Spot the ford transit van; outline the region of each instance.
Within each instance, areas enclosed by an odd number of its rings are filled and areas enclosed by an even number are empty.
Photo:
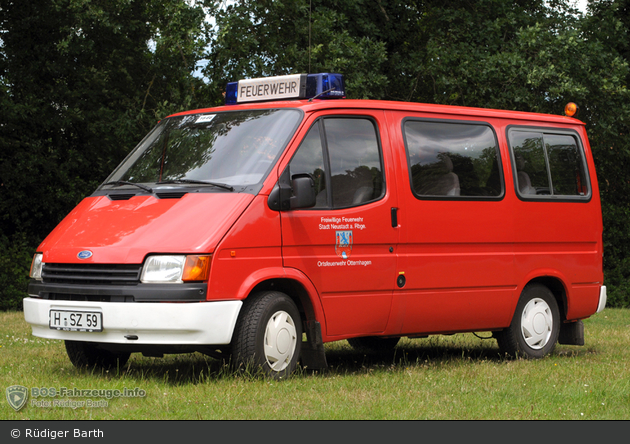
[[[401,338],[467,332],[493,332],[501,354],[537,359],[551,353],[557,343],[584,345],[583,320],[606,307],[602,259],[602,216],[594,163],[584,123],[566,116],[413,103],[345,99],[343,76],[327,73],[246,80],[227,84],[225,106],[184,112],[163,119],[92,194],[84,199],[42,242],[33,261],[24,315],[35,336],[63,340],[73,365],[108,367],[125,364],[131,353],[159,356],[165,353],[199,352],[230,359],[237,367],[253,364],[275,378],[291,374],[299,363],[306,368],[326,367],[324,343],[347,339],[353,347],[383,350],[394,347]]]

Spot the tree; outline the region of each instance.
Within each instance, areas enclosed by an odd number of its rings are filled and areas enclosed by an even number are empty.
[[[0,0],[0,202],[0,239],[4,257],[18,245],[35,246],[81,198],[92,191],[158,119],[173,111],[221,104],[226,83],[242,78],[308,72],[339,72],[345,74],[348,97],[400,100],[497,108],[560,114],[567,101],[577,102],[593,148],[604,207],[605,268],[612,303],[630,307],[630,268],[630,183],[626,172],[630,166],[629,123],[630,0],[591,0],[586,17],[571,8],[567,0],[244,0],[226,3],[215,0],[35,0],[27,2]],[[207,63],[203,70],[205,82],[193,74],[203,58]],[[207,23],[207,16],[214,17],[214,28]]]
[[[220,104],[221,94],[227,82],[244,78],[310,72],[341,72],[347,77],[346,87],[354,98],[380,97],[387,82],[382,69],[387,61],[385,43],[366,34],[360,35],[353,32],[353,28],[360,17],[352,14],[352,8],[358,8],[362,1],[332,2],[315,0],[311,3],[307,0],[285,1],[263,0],[244,0],[230,5],[216,14],[216,22],[218,31],[208,56],[209,63],[204,71],[214,89],[213,101]],[[342,6],[347,6],[351,10],[345,11]]]
[[[200,90],[204,83],[193,75],[211,33],[205,21],[208,8],[178,0],[36,0],[27,1],[0,0],[0,26],[2,43],[0,47],[0,99],[3,113],[0,126],[0,234],[3,246],[10,244],[28,245],[32,250],[83,197],[92,192],[156,122],[169,113],[201,104]]]
[[[630,61],[630,0],[601,0],[589,2],[590,15],[585,18],[583,28],[587,39],[600,47],[601,51],[615,55],[618,64],[625,64],[626,70],[612,70],[606,66],[602,66],[603,71],[609,72],[616,77],[606,76],[598,97],[590,96],[590,100],[596,101],[595,117],[590,139],[595,152],[600,184],[602,191],[604,226],[604,260],[606,279],[609,290],[609,300],[613,305],[630,307],[630,178],[627,173],[630,169],[630,119],[628,86],[630,82],[630,70],[626,69]],[[617,83],[623,85],[621,90],[610,87]]]
[[[483,103],[495,94],[497,82],[506,83],[505,70],[510,68],[510,57],[518,48],[518,30],[539,24],[543,31],[555,32],[570,15],[559,12],[567,6],[562,1],[522,0],[516,2],[501,0],[445,0],[411,1],[389,0],[300,0],[289,2],[266,0],[243,0],[227,7],[217,14],[218,35],[212,47],[206,72],[212,83],[223,85],[226,81],[249,77],[304,72],[340,71],[346,76],[348,93],[352,98],[407,100],[446,103]],[[515,84],[508,84],[504,89],[509,90]]]

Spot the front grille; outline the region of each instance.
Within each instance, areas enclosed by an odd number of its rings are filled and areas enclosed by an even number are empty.
[[[142,269],[142,265],[114,264],[61,264],[45,263],[42,270],[42,279],[43,283],[50,284],[104,285],[135,285],[139,283],[140,275]]]
[[[134,302],[135,300],[134,296],[128,295],[91,295],[75,294],[53,293],[44,293],[44,299],[62,301],[70,301],[93,302]]]

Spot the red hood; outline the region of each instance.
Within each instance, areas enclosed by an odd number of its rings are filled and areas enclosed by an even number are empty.
[[[125,201],[111,201],[108,196],[89,197],[83,200],[50,234],[38,248],[44,253],[43,262],[67,263],[141,263],[148,253],[212,253],[219,241],[251,202],[255,196],[249,194],[231,193],[189,193],[178,199],[160,199],[153,196],[137,196]],[[77,254],[85,249],[93,253],[89,259],[78,259]]]

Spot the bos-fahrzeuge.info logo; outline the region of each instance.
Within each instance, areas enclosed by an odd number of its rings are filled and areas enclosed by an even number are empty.
[[[31,387],[30,392],[31,400],[30,405],[34,407],[53,408],[71,408],[73,409],[86,407],[91,408],[108,407],[108,400],[115,398],[142,398],[146,397],[146,391],[137,387],[133,389],[124,387],[121,389],[88,389],[70,388],[62,387],[58,388],[52,387]],[[26,405],[29,395],[29,389],[20,385],[15,385],[6,388],[6,398],[11,407],[18,411]],[[83,400],[69,399],[71,398],[89,398]],[[97,398],[107,398],[105,399],[95,399]],[[54,399],[59,397],[63,399]]]
[[[19,385],[15,385],[6,388],[6,398],[8,402],[11,407],[18,411],[27,403],[28,397],[28,390],[26,387]]]

